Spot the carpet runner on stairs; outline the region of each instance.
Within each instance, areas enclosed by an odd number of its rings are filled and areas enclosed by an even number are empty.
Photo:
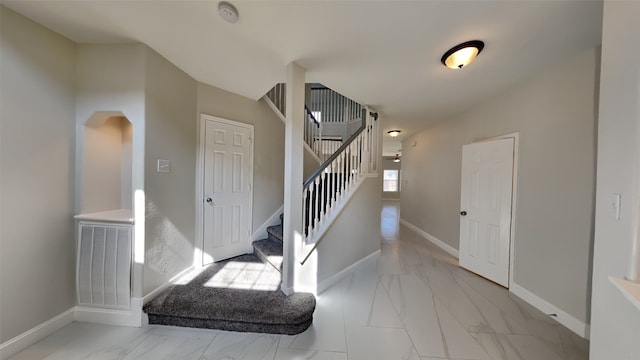
[[[282,259],[282,224],[268,228],[268,238],[254,242],[254,254],[248,254],[215,263],[207,267],[193,279],[184,284],[173,285],[144,306],[143,311],[148,314],[150,324],[218,329],[232,331],[254,332],[292,335],[304,332],[311,324],[316,302],[314,295],[307,293],[297,293],[287,296],[280,290]]]

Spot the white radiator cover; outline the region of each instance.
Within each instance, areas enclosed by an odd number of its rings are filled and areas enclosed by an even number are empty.
[[[131,309],[131,270],[132,248],[132,227],[128,225],[121,225],[87,222],[79,222],[76,276],[77,285],[78,305],[115,309]]]

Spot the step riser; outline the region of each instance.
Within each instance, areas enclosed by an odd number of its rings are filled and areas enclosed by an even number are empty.
[[[279,243],[283,243],[282,239],[278,237],[275,235],[269,233],[268,235],[268,239],[275,241],[278,241]]]
[[[312,323],[312,318],[300,324],[269,324],[225,321],[217,320],[195,319],[178,317],[174,316],[156,315],[149,314],[149,324],[197,328],[214,329],[227,331],[242,332],[264,333],[271,334],[296,335],[301,333],[308,329]]]
[[[281,225],[279,226],[272,226],[267,228],[267,234],[269,239],[275,241],[277,241],[281,243],[283,242],[282,239],[283,238],[282,234],[283,230]]]

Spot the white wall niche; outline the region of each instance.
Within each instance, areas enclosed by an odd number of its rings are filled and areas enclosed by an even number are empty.
[[[83,127],[83,151],[81,172],[82,182],[82,194],[81,213],[86,214],[119,210],[131,210],[133,205],[132,190],[132,153],[133,125],[121,111],[104,111],[94,113],[85,123]]]

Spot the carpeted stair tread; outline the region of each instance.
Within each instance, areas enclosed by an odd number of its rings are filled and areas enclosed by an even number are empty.
[[[274,225],[276,226],[271,226],[267,228],[267,230],[268,238],[277,241],[282,242],[283,236],[283,229],[282,225]]]
[[[286,296],[272,280],[273,273],[279,275],[271,266],[263,263],[255,255],[243,255],[210,266],[187,284],[171,286],[143,307],[143,311],[149,315],[149,324],[156,324],[195,327],[201,327],[237,331],[263,332],[281,334],[294,334],[304,331],[311,323],[315,306],[315,297],[308,293],[296,293]],[[215,287],[229,280],[229,287]],[[250,289],[239,288],[245,285]]]
[[[272,265],[276,270],[281,271],[282,264],[283,260],[283,244],[282,242],[270,239],[264,239],[253,242],[254,251],[257,256],[264,261]]]

